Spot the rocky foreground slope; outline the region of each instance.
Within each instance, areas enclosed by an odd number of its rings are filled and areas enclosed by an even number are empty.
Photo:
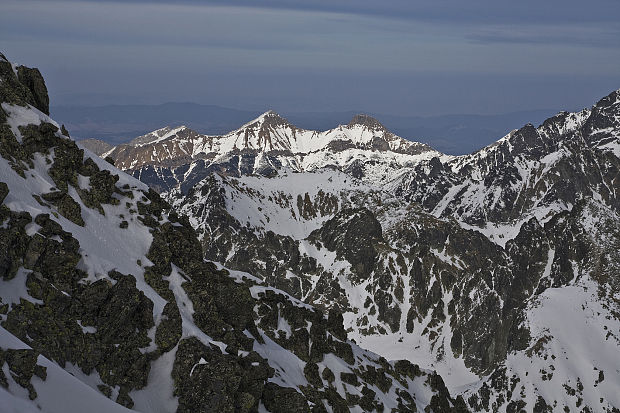
[[[174,211],[155,191],[74,143],[64,128],[49,118],[45,85],[38,70],[14,65],[0,56],[0,411],[19,412],[121,412],[130,409],[145,412],[240,412],[445,411],[466,409],[462,397],[451,397],[439,375],[407,361],[389,361],[348,341],[341,314],[335,309],[325,311],[309,305],[247,273],[228,270],[203,259],[204,250],[188,220]]]

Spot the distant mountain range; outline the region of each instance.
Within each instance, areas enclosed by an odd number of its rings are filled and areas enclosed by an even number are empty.
[[[390,132],[380,122],[368,115],[355,115],[349,123],[326,131],[318,131],[299,128],[273,111],[268,111],[238,128],[223,135],[203,135],[185,126],[165,127],[136,138],[126,144],[108,147],[105,142],[91,139],[78,142],[103,157],[109,157],[114,160],[116,166],[132,174],[158,191],[166,191],[179,186],[187,188],[214,172],[235,176],[254,174],[265,176],[273,176],[283,169],[295,172],[305,172],[328,168],[336,168],[350,173],[357,178],[367,177],[377,184],[388,184],[407,169],[423,160],[438,156],[446,159],[452,156],[443,154],[422,143],[409,141]]]
[[[134,138],[166,125],[175,126],[185,125],[202,134],[216,135],[228,132],[249,119],[257,117],[261,112],[232,109],[211,105],[204,105],[192,103],[168,103],[159,105],[116,105],[85,107],[67,106],[53,106],[50,111],[54,117],[66,125],[76,139],[96,138],[113,145],[125,143]],[[496,115],[447,115],[426,117],[416,116],[399,116],[371,113],[371,115],[381,120],[388,129],[406,139],[423,142],[444,153],[456,155],[470,153],[495,141],[498,136],[502,136],[512,129],[518,128],[529,122],[537,125],[557,112],[555,109],[522,111]],[[326,130],[336,127],[344,119],[349,119],[359,111],[345,111],[343,112],[309,112],[305,113],[287,112],[281,114],[291,122],[301,128],[315,130]]]

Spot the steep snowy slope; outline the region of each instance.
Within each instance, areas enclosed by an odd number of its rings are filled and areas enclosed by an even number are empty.
[[[389,362],[347,340],[339,311],[322,312],[248,274],[229,270],[203,260],[203,250],[187,219],[170,210],[170,206],[145,185],[80,147],[69,138],[67,132],[47,116],[46,89],[38,70],[12,65],[0,54],[0,394],[0,411],[34,411],[53,412],[88,411],[126,411],[122,406],[144,412],[238,411],[243,412],[418,411],[428,407],[434,411],[446,411],[465,402],[450,397],[440,376],[406,361]]]
[[[403,173],[402,168],[407,168],[438,155],[446,160],[451,158],[435,151],[423,144],[405,140],[389,132],[376,120],[365,115],[356,115],[349,124],[323,132],[304,130],[293,126],[273,111],[269,111],[238,129],[223,136],[211,136],[201,135],[183,126],[176,128],[167,127],[137,138],[128,144],[115,147],[101,155],[112,157],[118,167],[131,173],[153,187],[167,190],[180,186],[185,192],[189,182],[196,182],[215,171],[234,176],[254,174],[273,176],[284,170],[299,172],[331,167],[348,172],[357,177],[378,185],[391,181]]]

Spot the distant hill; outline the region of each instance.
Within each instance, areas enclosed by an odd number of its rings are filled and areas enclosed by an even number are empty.
[[[236,128],[242,123],[259,115],[260,111],[249,111],[191,103],[167,103],[159,105],[115,105],[88,107],[68,106],[55,106],[50,109],[54,117],[64,124],[76,139],[96,138],[114,145],[127,142],[136,137],[167,125],[174,126],[185,125],[200,133],[212,135],[226,133]],[[411,140],[423,142],[444,153],[456,155],[470,153],[483,147],[513,129],[518,128],[529,122],[537,124],[558,111],[549,109],[525,111],[496,115],[447,115],[427,117],[411,116],[399,116],[371,113],[375,117],[379,118],[388,129],[398,135]],[[330,112],[312,112],[302,113],[281,111],[282,115],[301,128],[316,130],[325,130],[336,127],[344,119],[350,118],[360,111]]]

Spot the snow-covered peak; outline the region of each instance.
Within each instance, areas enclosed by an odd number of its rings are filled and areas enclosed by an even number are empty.
[[[134,139],[130,143],[130,145],[135,146],[141,146],[158,143],[167,139],[173,138],[179,136],[183,132],[191,132],[194,134],[198,134],[183,124],[182,126],[177,127],[173,128],[169,126],[162,128],[156,130],[147,134],[140,136]]]
[[[252,150],[261,152],[280,151],[294,151],[298,132],[304,132],[290,123],[274,111],[269,110],[241,127],[222,136],[204,137],[204,143],[209,142],[209,150],[200,149],[205,153],[214,152],[219,156],[240,150]],[[212,140],[213,146],[210,145]]]
[[[239,128],[235,130],[228,133],[227,135],[243,133],[247,130],[260,130],[264,128],[269,128],[274,129],[281,128],[298,129],[287,120],[283,117],[273,110],[268,110],[256,118],[246,123]]]

